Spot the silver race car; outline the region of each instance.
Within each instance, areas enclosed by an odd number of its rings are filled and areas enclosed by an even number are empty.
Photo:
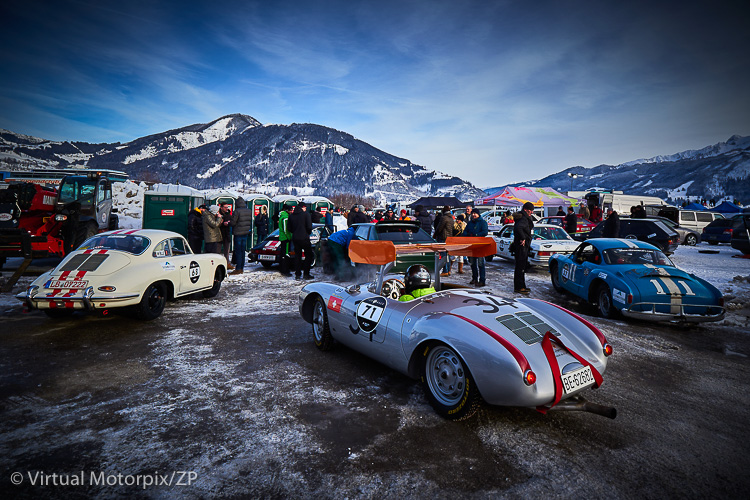
[[[446,418],[458,420],[468,418],[476,412],[483,400],[492,405],[531,407],[543,413],[551,409],[588,411],[615,419],[616,410],[586,401],[580,394],[587,388],[600,386],[612,348],[598,328],[572,312],[545,301],[530,299],[510,299],[459,285],[441,284],[438,272],[432,280],[436,292],[408,301],[398,301],[405,285],[400,278],[387,274],[398,254],[435,251],[435,270],[445,262],[445,252],[459,256],[482,257],[495,253],[495,243],[492,238],[457,237],[442,244],[393,245],[390,241],[352,241],[349,250],[351,261],[377,266],[376,279],[371,283],[347,286],[319,282],[306,285],[299,294],[299,309],[302,317],[312,325],[315,345],[322,350],[329,350],[338,341],[414,379],[420,379],[427,398],[437,413]]]

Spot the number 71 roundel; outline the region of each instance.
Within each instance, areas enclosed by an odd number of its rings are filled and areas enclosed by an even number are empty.
[[[368,333],[375,330],[381,318],[386,306],[386,298],[379,296],[368,298],[360,302],[357,308],[356,314],[357,318],[357,322],[362,331]]]

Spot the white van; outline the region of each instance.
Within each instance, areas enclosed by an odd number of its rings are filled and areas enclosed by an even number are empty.
[[[699,231],[716,219],[721,219],[725,218],[723,215],[717,212],[686,210],[679,210],[678,219],[678,225],[687,228]]]
[[[608,191],[598,190],[589,192],[584,196],[590,208],[598,204],[605,215],[609,207],[616,211],[621,215],[629,215],[632,206],[645,205],[668,205],[663,200],[657,197],[641,195],[627,195],[620,191],[606,190]]]

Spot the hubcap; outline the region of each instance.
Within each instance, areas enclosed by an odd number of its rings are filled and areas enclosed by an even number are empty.
[[[426,380],[434,397],[442,404],[448,406],[452,406],[458,403],[461,399],[465,390],[466,380],[466,375],[461,362],[457,355],[451,350],[445,347],[437,347],[430,352],[426,364]]]
[[[148,304],[150,309],[154,310],[159,308],[163,298],[158,288],[153,288],[149,296]]]
[[[313,324],[312,322],[314,336],[317,342],[322,340],[322,333],[324,326],[324,320],[322,306],[320,303],[317,303],[313,312]]]

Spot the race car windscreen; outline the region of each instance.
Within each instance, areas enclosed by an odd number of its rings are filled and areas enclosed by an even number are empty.
[[[645,265],[643,264],[674,266],[670,259],[660,251],[656,250],[641,248],[616,248],[604,250],[603,254],[605,263],[612,265],[628,264],[633,265]]]
[[[534,239],[549,240],[573,240],[566,231],[559,227],[534,227],[533,231],[534,235]]]
[[[146,237],[134,235],[105,235],[103,236],[95,236],[86,241],[78,250],[116,250],[126,252],[135,255],[139,255],[145,251],[150,245],[150,240]]]
[[[435,241],[431,236],[422,229],[416,226],[410,225],[405,225],[401,226],[395,225],[389,225],[387,226],[377,227],[378,237],[381,240],[386,240],[394,242],[394,244],[405,243],[434,243]]]

